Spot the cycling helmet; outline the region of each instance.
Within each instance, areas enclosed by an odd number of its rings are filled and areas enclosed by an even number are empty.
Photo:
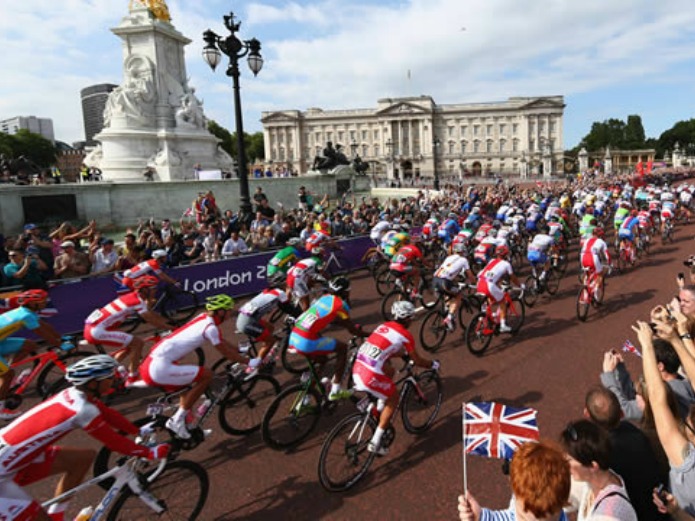
[[[313,247],[311,250],[311,254],[317,256],[319,256],[323,255],[324,251],[325,250],[321,247],[316,246],[318,247]]]
[[[458,215],[456,213],[452,212],[451,211],[448,215],[448,218],[456,220],[458,220]]]
[[[462,242],[458,242],[454,244],[452,248],[454,253],[464,253],[465,251],[465,246]]]
[[[166,250],[162,249],[157,249],[152,252],[151,257],[154,259],[164,258],[168,255],[167,254]]]
[[[602,226],[598,226],[593,229],[593,235],[597,236],[598,237],[602,237],[605,235],[605,231]]]
[[[391,314],[395,320],[405,320],[413,317],[416,311],[415,306],[409,301],[404,300],[394,302],[391,309]]]
[[[289,239],[286,244],[290,246],[297,246],[301,244],[302,244],[302,242],[301,238],[297,237],[293,237]]]
[[[343,276],[339,276],[331,280],[328,285],[328,290],[333,293],[339,294],[348,292],[350,289],[350,283],[349,279]]]
[[[500,245],[496,247],[495,252],[496,256],[506,257],[510,252],[509,248],[505,245]]]
[[[630,212],[631,217],[636,217],[638,215],[638,211],[634,209]]]
[[[112,377],[115,375],[118,364],[111,356],[104,354],[100,354],[87,357],[82,359],[68,367],[65,378],[69,383],[75,386],[82,386],[93,380],[101,380]]]
[[[286,275],[283,271],[279,271],[271,275],[268,279],[268,285],[272,288],[276,288],[282,286],[286,281]]]
[[[38,289],[34,289],[25,291],[17,295],[17,301],[19,305],[23,305],[28,303],[37,302],[45,302],[48,298],[48,293],[44,290]]]
[[[210,311],[225,310],[229,310],[233,309],[235,303],[233,298],[225,294],[219,294],[213,296],[207,297],[205,306],[206,310]]]
[[[156,287],[159,283],[159,279],[157,277],[150,275],[144,275],[137,278],[133,281],[133,289],[138,290],[152,287]]]
[[[492,238],[496,238],[498,234],[498,230],[495,228],[493,228],[488,231],[488,236]]]

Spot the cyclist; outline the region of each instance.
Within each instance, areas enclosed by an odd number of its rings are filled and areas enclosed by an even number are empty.
[[[460,230],[460,226],[458,222],[458,217],[456,213],[450,212],[448,215],[446,220],[440,225],[437,233],[439,238],[445,244],[449,244]]]
[[[163,249],[157,249],[152,252],[152,258],[148,260],[141,262],[134,267],[125,271],[120,282],[129,289],[134,289],[133,282],[136,278],[149,274],[156,276],[165,282],[172,285],[180,285],[177,281],[162,271],[163,265],[167,257],[167,252]]]
[[[388,219],[388,214],[384,214],[379,222],[373,226],[370,232],[370,239],[378,246],[380,245],[383,235],[389,231],[392,227],[392,223]]]
[[[321,221],[316,228],[306,240],[305,249],[307,252],[311,252],[316,248],[329,246],[339,248],[330,234],[330,224],[326,221]]]
[[[10,420],[22,414],[20,410],[10,410],[5,407],[5,399],[9,391],[14,375],[14,371],[4,357],[11,357],[13,362],[17,362],[32,352],[40,350],[38,346],[34,341],[19,337],[11,337],[10,335],[24,328],[31,330],[42,338],[51,346],[59,346],[66,351],[75,347],[71,342],[64,341],[54,327],[39,317],[38,313],[46,306],[48,294],[45,290],[35,289],[20,293],[17,297],[19,307],[6,312],[0,315],[0,420]]]
[[[455,328],[455,313],[461,301],[461,293],[457,281],[461,276],[467,277],[469,281],[474,282],[475,278],[470,268],[468,260],[463,254],[466,248],[462,243],[458,243],[453,246],[453,253],[444,260],[434,273],[433,283],[433,287],[437,290],[450,297],[448,303],[448,314],[444,321],[448,329],[452,332]]]
[[[273,326],[263,319],[279,308],[289,316],[297,317],[302,311],[290,302],[285,288],[286,278],[285,273],[278,272],[268,278],[269,287],[243,305],[239,311],[236,324],[237,330],[248,336],[255,342],[260,344],[256,358],[252,360],[252,365],[261,364],[274,342],[280,339],[274,335]]]
[[[530,264],[535,268],[542,264],[543,270],[540,275],[540,281],[545,278],[550,267],[551,254],[556,253],[557,248],[553,237],[545,233],[540,232],[535,235],[529,244],[527,250],[527,258]]]
[[[437,236],[437,230],[439,226],[439,220],[433,216],[428,219],[423,226],[421,232],[421,236],[425,239],[429,239],[433,238]]]
[[[411,297],[416,298],[421,297],[419,290],[421,277],[420,268],[422,265],[430,267],[429,263],[425,261],[421,250],[414,244],[405,244],[399,248],[397,252],[392,258],[389,268],[394,275],[402,278],[405,287],[407,287],[406,282],[412,280],[412,288]]]
[[[297,237],[292,237],[287,242],[287,246],[283,248],[272,257],[268,263],[265,276],[270,277],[279,272],[286,274],[292,265],[296,263],[300,257],[300,253],[297,247],[303,242]]]
[[[392,306],[391,312],[393,320],[378,326],[360,347],[353,367],[352,374],[355,390],[366,391],[378,399],[377,411],[380,411],[379,423],[366,449],[382,457],[388,453],[388,447],[381,447],[381,440],[384,432],[388,429],[390,421],[397,405],[398,397],[393,379],[396,370],[391,364],[391,359],[398,356],[408,355],[417,366],[438,371],[441,364],[436,360],[431,360],[421,357],[417,350],[413,336],[408,330],[416,310],[410,301],[396,301]]]
[[[323,252],[323,248],[317,247],[311,250],[312,256],[300,261],[289,269],[287,276],[287,288],[297,300],[302,310],[308,310],[310,302],[310,288],[318,282],[326,282],[322,274],[323,262],[322,258]]]
[[[494,228],[490,228],[474,250],[474,262],[482,266],[486,265],[492,257],[496,248],[500,243],[497,238],[498,230]],[[480,234],[480,230],[478,234]]]
[[[624,220],[620,226],[618,233],[622,248],[627,248],[630,253],[630,261],[634,263],[635,257],[635,239],[639,232],[639,221],[637,217],[637,210],[632,210],[628,216]]]
[[[46,513],[23,487],[53,475],[63,474],[55,490],[55,497],[79,485],[91,466],[96,451],[91,449],[56,446],[58,440],[78,428],[83,430],[112,450],[128,456],[142,457],[152,460],[166,457],[170,449],[169,444],[162,444],[152,447],[141,446],[118,432],[124,432],[130,435],[139,435],[139,429],[118,412],[104,405],[100,399],[111,391],[115,381],[118,363],[107,355],[95,355],[83,359],[68,367],[65,379],[73,386],[37,405],[0,431],[0,520],[26,520],[33,519],[62,521],[70,500],[51,505]]]
[[[389,235],[388,239],[382,242],[382,249],[387,258],[392,260],[394,256],[403,245],[409,244],[410,238],[407,228],[407,225],[397,225],[395,229],[397,233]]]
[[[618,231],[628,215],[629,217],[630,211],[630,203],[626,201],[620,201],[617,209],[614,215],[614,227],[616,231]]]
[[[147,322],[162,330],[169,330],[172,326],[158,313],[151,309],[159,279],[151,275],[144,275],[132,280],[133,291],[117,298],[102,308],[94,310],[86,319],[83,332],[85,340],[92,344],[98,344],[123,350],[115,355],[115,359],[122,363],[126,358],[130,357],[125,385],[128,386],[138,379],[137,370],[141,362],[144,340],[140,337],[117,330],[122,322],[133,314],[138,314]]]
[[[598,226],[593,229],[592,237],[586,240],[582,247],[580,254],[581,263],[583,268],[589,268],[596,273],[597,279],[598,287],[602,287],[604,276],[608,270],[611,262],[610,256],[607,245],[603,239],[605,233],[602,227]],[[602,264],[605,259],[606,265]]]
[[[514,273],[511,265],[507,259],[510,253],[509,249],[505,244],[497,247],[495,252],[496,258],[490,261],[478,275],[477,292],[482,294],[487,298],[489,303],[498,303],[500,311],[500,326],[499,331],[503,333],[507,332],[511,332],[511,328],[507,325],[506,320],[507,305],[504,299],[504,291],[498,284],[504,276],[508,276],[512,283],[518,286],[523,290],[526,286],[520,283],[518,279]]]
[[[344,341],[321,335],[328,325],[335,322],[340,326],[348,330],[351,334],[363,337],[367,336],[360,326],[353,323],[349,316],[350,309],[349,305],[350,283],[347,278],[342,276],[330,281],[323,295],[313,303],[311,307],[298,317],[289,339],[289,347],[299,353],[311,357],[326,355],[335,351],[337,356],[335,371],[332,379],[329,400],[334,401],[351,396],[351,391],[341,389],[341,378],[344,372],[347,358],[347,345]]]
[[[669,192],[665,192],[662,194],[661,209],[661,233],[663,233],[667,223],[671,225],[674,218],[676,209],[676,205],[672,198],[673,196]],[[664,195],[669,195],[672,197],[664,199]]]
[[[229,341],[222,337],[220,325],[229,317],[234,306],[234,299],[224,294],[207,297],[204,312],[194,318],[154,345],[149,354],[140,367],[141,378],[149,386],[161,387],[166,390],[174,390],[191,385],[191,389],[181,395],[179,407],[173,416],[166,421],[166,428],[182,439],[190,439],[190,434],[186,425],[186,417],[193,406],[209,385],[213,375],[210,369],[196,365],[179,365],[178,361],[199,347],[206,341],[212,344],[229,361],[247,364],[254,368],[258,367],[258,363],[252,363],[250,359],[239,354]]]

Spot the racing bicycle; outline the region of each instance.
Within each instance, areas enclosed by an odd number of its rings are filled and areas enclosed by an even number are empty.
[[[500,314],[499,305],[492,302],[489,298],[481,312],[473,317],[466,331],[465,338],[468,349],[476,356],[481,356],[489,346],[493,336],[500,334]],[[525,317],[525,306],[523,298],[524,293],[523,289],[518,295],[511,296],[512,289],[505,285],[503,299],[507,306],[506,321],[511,330],[509,334],[513,335],[517,333],[523,325]]]
[[[419,337],[422,347],[429,352],[435,352],[443,345],[448,334],[452,332],[445,322],[448,312],[448,306],[451,296],[438,291],[438,299],[435,303],[432,310],[427,313],[420,326]],[[459,290],[462,294],[456,318],[461,329],[461,334],[465,339],[465,333],[471,317],[479,313],[482,307],[482,301],[476,294],[466,292],[476,287],[460,281],[458,283]]]
[[[185,290],[175,285],[169,284],[163,284],[162,290],[151,311],[157,312],[174,325],[179,326],[184,324],[194,316],[200,306],[197,294],[192,291]],[[121,329],[127,332],[132,332],[144,322],[140,315],[136,314],[124,320]]]
[[[604,284],[603,280],[599,285],[598,276],[595,270],[589,267],[583,267],[584,274],[582,286],[578,294],[576,304],[576,311],[578,319],[583,322],[587,320],[589,309],[592,306],[597,307],[603,302],[604,294]]]
[[[552,264],[548,270],[542,270],[540,274],[536,264],[532,262],[532,274],[528,276],[525,282],[526,289],[522,297],[526,306],[533,307],[539,296],[547,292],[550,295],[555,295],[559,288],[560,281],[562,277],[562,272],[560,268],[556,267]]]
[[[432,284],[432,274],[422,269],[417,291],[419,296],[413,296],[412,279],[409,279],[407,284],[403,281],[409,274],[404,274],[394,275],[394,283],[396,287],[382,297],[381,312],[383,318],[387,321],[393,320],[391,313],[391,309],[394,302],[405,300],[412,302],[414,304],[418,301],[424,309],[431,309],[437,304],[437,296]]]
[[[323,444],[320,455],[318,468],[319,480],[325,489],[332,492],[338,492],[350,489],[366,474],[377,454],[368,451],[368,445],[378,424],[379,414],[376,398],[369,393],[357,403],[358,411],[344,418],[330,431]],[[442,385],[438,372],[429,369],[416,374],[413,369],[414,363],[405,355],[405,367],[400,370],[406,374],[395,383],[400,389],[396,411],[400,410],[403,426],[408,433],[418,435],[424,433],[432,426],[440,409],[442,400]],[[396,432],[392,422],[382,436],[381,447],[388,448],[394,441]]]

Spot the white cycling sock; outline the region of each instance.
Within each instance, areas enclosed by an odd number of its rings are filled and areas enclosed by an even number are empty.
[[[70,503],[70,501],[66,501],[62,502],[56,503],[50,505],[47,510],[48,515],[49,514],[55,514],[63,512],[66,510]]]
[[[188,411],[180,407],[179,407],[176,412],[172,417],[172,421],[178,423],[185,420]]]
[[[502,327],[506,327],[507,326],[506,321],[506,319],[502,319],[501,321],[501,325]]]
[[[372,443],[378,446],[380,443],[383,435],[385,431],[380,427],[376,427],[375,431],[371,440]]]
[[[331,394],[335,394],[341,391],[341,387],[340,383],[331,382]]]

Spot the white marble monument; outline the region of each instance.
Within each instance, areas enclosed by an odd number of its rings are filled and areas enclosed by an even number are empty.
[[[101,168],[105,180],[124,181],[142,181],[145,168],[150,167],[156,171],[155,181],[192,179],[197,164],[199,169],[233,171],[234,163],[232,158],[218,146],[219,140],[208,131],[202,102],[188,83],[183,48],[192,41],[176,30],[171,23],[164,0],[131,0],[128,15],[111,31],[123,40],[123,59],[124,79],[122,84],[110,93],[104,113],[104,130],[94,138],[101,143],[85,159],[86,165]]]

